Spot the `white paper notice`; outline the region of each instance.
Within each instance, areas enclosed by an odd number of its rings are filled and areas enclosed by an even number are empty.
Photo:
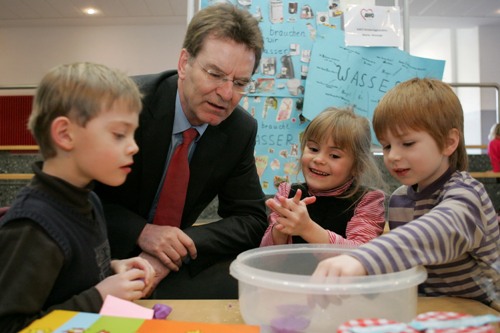
[[[346,46],[366,46],[389,47],[399,47],[401,43],[401,37],[400,11],[399,7],[351,5],[346,8],[344,15],[345,42]]]

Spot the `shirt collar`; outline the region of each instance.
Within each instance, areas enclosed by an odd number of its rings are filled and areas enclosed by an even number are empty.
[[[204,124],[197,126],[192,126],[189,122],[183,111],[180,101],[179,95],[178,91],[176,95],[175,108],[175,113],[173,129],[173,135],[178,134],[192,127],[197,130],[199,134],[198,139],[202,136],[204,132],[207,128],[209,124]]]

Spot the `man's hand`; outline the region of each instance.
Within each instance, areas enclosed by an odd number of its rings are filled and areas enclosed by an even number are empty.
[[[145,292],[145,297],[148,297],[154,290],[160,282],[162,280],[170,273],[170,270],[160,261],[155,257],[147,253],[143,252],[138,256],[148,261],[150,265],[154,268],[155,275],[153,276],[151,284]]]
[[[143,251],[156,258],[170,270],[177,271],[182,264],[182,260],[189,255],[191,259],[195,259],[197,255],[197,251],[194,243],[190,237],[185,234],[182,230],[176,227],[168,226],[162,226],[151,224],[147,224],[141,233],[138,240],[138,244]],[[153,265],[155,269],[157,268]]]

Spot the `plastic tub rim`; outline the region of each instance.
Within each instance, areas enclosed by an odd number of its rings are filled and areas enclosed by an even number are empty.
[[[416,286],[421,283],[428,277],[425,268],[419,266],[403,271],[378,275],[350,277],[342,277],[336,278],[335,282],[328,282],[314,283],[309,280],[311,276],[272,272],[248,266],[244,261],[258,256],[279,254],[286,253],[314,253],[319,249],[325,252],[336,253],[340,251],[345,252],[353,249],[353,247],[338,246],[325,244],[293,244],[289,245],[278,245],[253,249],[240,253],[230,266],[230,274],[237,279],[239,283],[243,282],[254,286],[273,290],[277,290],[297,293],[320,294],[361,294],[376,293],[401,290]]]

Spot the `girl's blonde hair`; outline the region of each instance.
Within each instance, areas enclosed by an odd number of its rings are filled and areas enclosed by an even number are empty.
[[[344,197],[349,197],[353,195],[363,186],[368,190],[370,188],[376,188],[385,190],[386,185],[383,179],[379,168],[376,163],[371,150],[371,134],[369,121],[365,118],[357,115],[349,108],[342,109],[330,107],[323,111],[311,121],[304,132],[301,137],[301,153],[303,154],[305,148],[308,141],[326,142],[330,137],[335,145],[353,156],[354,162],[352,172],[354,178],[353,185],[345,194]]]
[[[449,85],[439,80],[427,78],[414,78],[397,85],[384,95],[375,109],[373,119],[374,132],[379,140],[383,140],[384,136],[389,132],[397,136],[409,129],[417,131],[425,131],[433,138],[441,151],[445,147],[450,130],[457,129],[459,133],[459,143],[456,150],[449,158],[450,167],[454,170],[466,171],[468,166],[468,159],[465,147],[463,124],[464,120],[462,107],[458,98]]]

